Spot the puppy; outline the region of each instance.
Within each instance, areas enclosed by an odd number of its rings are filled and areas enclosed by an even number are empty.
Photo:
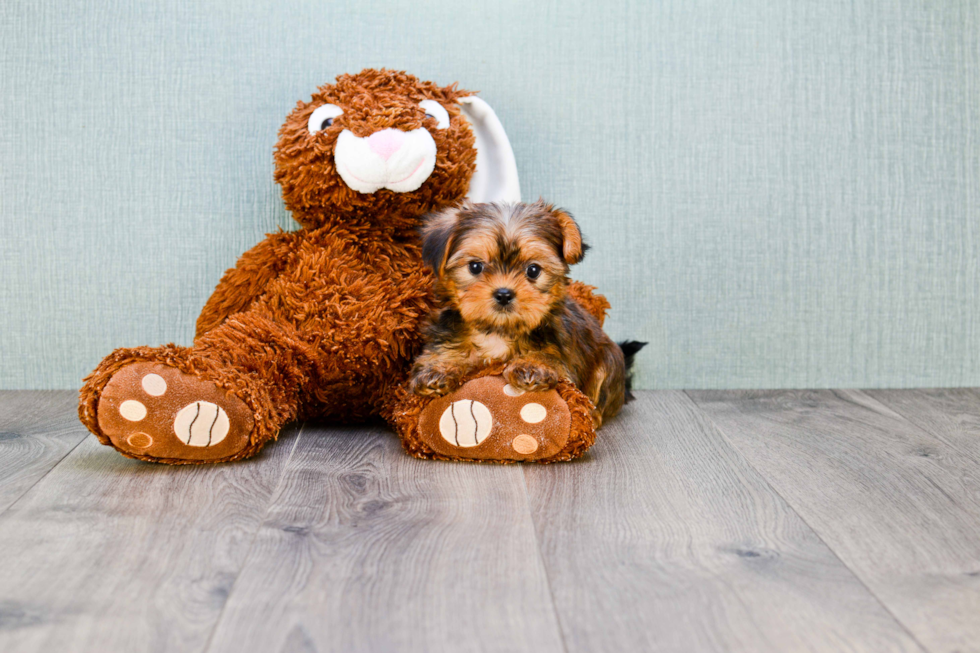
[[[429,215],[422,229],[423,260],[436,274],[435,293],[439,306],[426,331],[427,345],[412,367],[411,390],[422,396],[439,396],[456,389],[465,373],[491,362],[508,361],[503,375],[509,384],[524,391],[543,391],[555,387],[561,379],[569,380],[593,401],[596,427],[616,414],[629,398],[629,368],[634,354],[646,343],[627,342],[618,347],[602,330],[597,319],[566,293],[569,266],[580,261],[586,250],[578,226],[569,213],[541,201],[531,204],[466,204]]]

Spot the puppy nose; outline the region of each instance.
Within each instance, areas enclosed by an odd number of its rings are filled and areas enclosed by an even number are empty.
[[[504,306],[508,305],[514,299],[515,295],[513,290],[505,288],[498,288],[493,293],[493,298],[499,305]]]
[[[367,139],[370,149],[387,161],[401,146],[405,138],[405,134],[402,130],[388,128],[371,134]]]

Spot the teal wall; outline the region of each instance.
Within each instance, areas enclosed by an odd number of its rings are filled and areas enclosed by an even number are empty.
[[[963,1],[728,0],[459,2],[450,0],[295,2],[285,0],[148,2],[137,0],[70,2],[4,0],[0,16],[0,388],[76,388],[82,376],[115,346],[191,341],[195,317],[224,269],[267,231],[292,226],[272,179],[272,150],[280,123],[297,101],[337,74],[370,66],[402,68],[444,84],[458,80],[495,106],[513,141],[525,197],[553,199],[576,214],[594,248],[575,274],[601,288],[614,304],[607,331],[652,342],[638,362],[641,387],[980,386],[980,3]]]

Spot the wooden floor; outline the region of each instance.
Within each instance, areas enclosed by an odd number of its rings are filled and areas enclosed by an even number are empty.
[[[75,414],[76,394],[68,392],[0,392],[0,651],[207,651],[211,652],[414,651],[613,651],[871,651],[980,652],[980,390],[850,391],[645,392],[601,432],[595,448],[579,462],[544,466],[489,466],[418,461],[405,455],[395,437],[382,426],[352,428],[305,424],[291,429],[253,461],[213,467],[168,467],[127,460],[86,434]]]

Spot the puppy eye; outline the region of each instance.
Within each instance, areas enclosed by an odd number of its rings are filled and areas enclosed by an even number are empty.
[[[308,129],[310,133],[314,135],[333,124],[334,119],[342,115],[343,111],[340,107],[330,104],[326,104],[319,107],[311,114],[308,124]]]
[[[418,105],[425,111],[426,116],[436,119],[438,129],[446,129],[449,125],[449,115],[446,109],[437,102],[432,100],[423,100]]]
[[[542,272],[542,268],[536,264],[532,264],[527,267],[526,272],[527,277],[533,280],[538,278]]]
[[[476,276],[483,272],[484,264],[480,262],[470,262],[468,266],[469,271],[472,275]]]

